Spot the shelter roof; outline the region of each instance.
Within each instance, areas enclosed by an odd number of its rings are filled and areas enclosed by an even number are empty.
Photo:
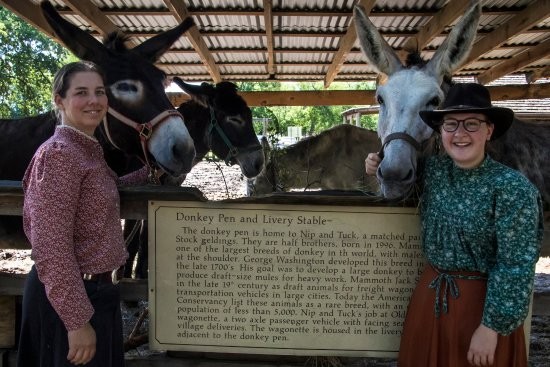
[[[377,74],[361,52],[356,38],[352,13],[354,5],[359,4],[370,10],[370,17],[392,47],[398,50],[419,49],[424,58],[429,59],[468,5],[466,0],[205,0],[51,0],[53,4],[67,19],[100,38],[105,34],[114,30],[120,30],[135,37],[139,43],[152,36],[176,25],[186,16],[193,16],[197,26],[180,39],[160,60],[159,66],[171,76],[179,76],[188,81],[323,81],[327,88],[333,81],[357,81],[374,80]],[[475,76],[483,85],[510,74],[525,74],[529,81],[550,76],[550,2],[546,0],[482,0],[483,11],[471,56],[464,66],[456,72],[455,76]],[[53,33],[42,17],[38,8],[39,0],[0,0],[0,3],[52,37]]]
[[[334,81],[357,81],[374,80],[377,74],[361,52],[354,30],[352,13],[354,5],[359,4],[370,10],[370,17],[392,47],[398,50],[419,48],[424,58],[429,59],[461,15],[468,3],[464,0],[265,0],[52,0],[53,4],[67,19],[100,38],[109,31],[120,30],[136,37],[138,43],[160,32],[175,26],[186,16],[192,16],[198,26],[184,36],[162,57],[159,66],[172,76],[179,76],[188,81],[324,81],[327,87]],[[550,76],[550,2],[543,0],[484,0],[477,38],[469,60],[455,75],[474,76],[484,84],[510,74],[523,73],[531,80]],[[54,36],[37,9],[38,0],[0,0],[0,4],[15,12],[40,29]]]

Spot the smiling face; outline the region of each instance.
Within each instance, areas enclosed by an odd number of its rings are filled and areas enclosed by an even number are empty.
[[[464,128],[464,124],[460,123],[457,129],[453,132],[448,132],[440,128],[443,147],[447,153],[453,160],[458,167],[465,169],[469,169],[477,167],[483,161],[485,154],[485,144],[490,138],[494,128],[493,123],[482,123],[478,131],[470,132]],[[485,121],[489,119],[484,114],[474,113],[448,113],[443,118],[450,118],[458,120],[464,120],[469,118],[473,118]]]
[[[55,103],[57,107],[61,112],[62,123],[75,128],[91,136],[94,134],[94,130],[99,124],[105,115],[108,107],[108,101],[103,81],[99,73],[88,71],[76,73],[70,77],[69,86],[64,95],[55,94]]]

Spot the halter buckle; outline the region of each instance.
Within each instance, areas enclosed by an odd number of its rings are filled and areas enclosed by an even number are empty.
[[[140,139],[144,140],[148,140],[151,136],[153,132],[153,127],[148,123],[143,123],[145,124],[141,124],[139,132]]]

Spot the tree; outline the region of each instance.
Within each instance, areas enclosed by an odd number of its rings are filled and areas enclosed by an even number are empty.
[[[257,119],[266,118],[270,119],[270,124],[268,128],[268,135],[286,135],[287,128],[290,126],[298,126],[302,128],[302,133],[309,135],[313,135],[342,123],[342,113],[346,110],[357,106],[341,105],[333,106],[297,106],[255,107],[251,109],[253,117]],[[296,91],[303,90],[323,90],[323,85],[319,82],[301,82],[291,83],[269,82],[242,82],[237,84],[240,91],[277,91],[292,90]],[[330,90],[375,90],[375,83],[371,82],[336,82],[331,84]],[[361,127],[373,130],[377,129],[378,115],[363,115],[360,121]],[[255,126],[256,133],[260,133],[262,129],[261,123],[257,123]]]
[[[268,129],[268,134],[285,135],[289,126],[298,126],[302,128],[302,132],[308,135],[315,134],[332,127],[342,122],[342,112],[356,106],[298,106],[256,107],[252,108],[252,113],[254,118],[269,118],[271,123]],[[240,91],[271,91],[294,90],[323,90],[322,83],[305,82],[295,83],[264,82],[243,82],[238,84]],[[331,85],[330,90],[375,90],[375,85],[371,82],[338,82]],[[361,118],[361,126],[372,130],[376,130],[377,122],[377,116],[369,115]],[[257,132],[261,131],[260,123],[256,128]]]
[[[0,118],[13,118],[33,115],[47,111],[51,109],[51,85],[54,73],[65,63],[76,60],[69,51],[62,47],[3,7],[0,7],[0,70],[2,70],[2,78],[0,78]]]

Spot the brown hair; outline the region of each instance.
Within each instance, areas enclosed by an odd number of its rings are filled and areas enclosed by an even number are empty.
[[[88,61],[78,61],[69,63],[60,68],[56,73],[53,80],[52,89],[52,101],[55,101],[55,96],[59,95],[63,98],[65,98],[70,85],[71,80],[73,75],[79,72],[95,72],[100,76],[104,83],[106,78],[104,73],[99,66],[92,62]],[[60,117],[54,103],[54,109],[56,109],[56,116]]]
[[[79,61],[77,62],[73,62],[65,65],[58,70],[54,77],[52,88],[52,97],[58,94],[63,98],[65,98],[67,90],[68,90],[72,76],[76,73],[81,72],[95,72],[100,75],[103,81],[105,82],[105,76],[102,70],[95,63],[88,61]]]

